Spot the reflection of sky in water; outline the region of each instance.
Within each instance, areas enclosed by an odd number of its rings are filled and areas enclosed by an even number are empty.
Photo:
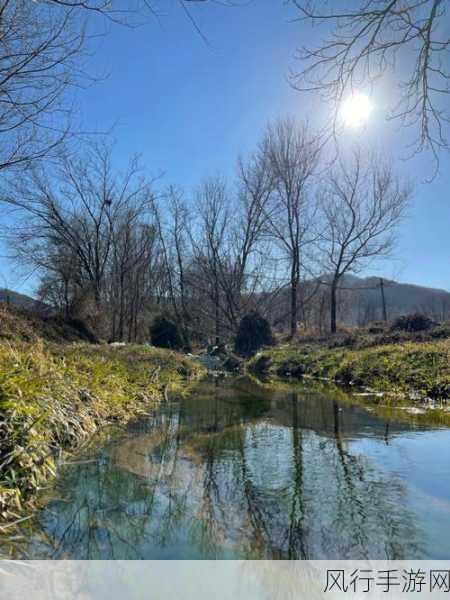
[[[406,423],[391,421],[387,430],[386,423],[371,412],[340,402],[335,393],[303,390],[296,392],[268,392],[243,379],[219,387],[204,383],[192,397],[171,403],[139,426],[134,427],[104,447],[90,451],[94,460],[64,469],[54,494],[59,494],[40,515],[40,522],[50,542],[45,548],[32,542],[29,554],[36,559],[42,556],[81,558],[373,558],[434,558],[450,556],[450,481],[446,474],[445,450],[450,444],[449,430],[414,430]]]
[[[448,461],[448,449],[450,445],[450,433],[447,429],[435,431],[423,431],[411,433],[393,439],[388,445],[380,440],[364,438],[351,443],[351,453],[369,455],[371,461],[384,471],[388,471],[405,484],[407,491],[405,499],[405,509],[411,509],[416,515],[418,523],[422,523],[426,536],[426,551],[428,556],[438,559],[447,559],[450,551],[450,467]]]
[[[245,429],[245,448],[247,465],[252,481],[258,488],[276,491],[290,486],[292,479],[292,461],[291,457],[292,433],[290,429],[266,423],[262,423]]]

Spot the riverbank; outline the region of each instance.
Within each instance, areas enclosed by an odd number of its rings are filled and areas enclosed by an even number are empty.
[[[338,383],[355,385],[391,395],[415,400],[428,399],[433,402],[450,399],[450,339],[427,342],[409,342],[398,344],[389,344],[361,349],[335,348],[327,348],[311,345],[283,345],[260,352],[247,363],[248,371],[257,375],[272,378],[301,378],[305,376],[328,379]]]
[[[188,381],[198,378],[203,372],[202,368],[192,360],[174,352],[132,345],[117,346],[81,343],[67,345],[46,343],[38,339],[32,343],[3,341],[0,346],[0,533],[10,533],[16,523],[27,517],[33,510],[37,493],[55,476],[58,462],[66,452],[74,451],[99,429],[112,422],[123,423],[146,413],[163,398],[169,386],[183,389]]]

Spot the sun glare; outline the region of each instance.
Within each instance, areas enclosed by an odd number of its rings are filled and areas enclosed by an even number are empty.
[[[345,125],[351,127],[359,127],[367,122],[373,109],[373,106],[368,96],[361,93],[356,93],[347,98],[342,104],[341,113],[342,118]]]

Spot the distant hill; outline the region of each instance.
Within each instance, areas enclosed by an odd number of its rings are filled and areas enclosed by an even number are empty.
[[[405,283],[401,283],[383,278],[383,282],[388,321],[391,321],[402,315],[419,312],[439,322],[450,320],[450,292],[443,290]],[[370,277],[364,278],[351,275],[342,277],[338,294],[338,322],[344,325],[353,325],[363,326],[383,318],[381,289],[379,277]],[[299,292],[299,305],[301,310],[303,298],[314,298],[306,305],[307,322],[314,327],[327,329],[329,317],[330,276],[325,274],[316,279],[307,281],[300,285]],[[278,328],[285,329],[289,327],[290,303],[290,296],[289,289],[285,288],[278,296],[278,304],[271,309],[272,324]]]
[[[392,320],[399,316],[416,312],[420,312],[439,322],[450,320],[450,291],[405,283],[401,283],[383,278],[388,320]],[[338,321],[345,325],[363,325],[382,319],[382,303],[379,277],[371,277],[363,278],[352,275],[346,275],[341,281],[341,289],[339,293],[338,312]],[[54,311],[50,306],[31,297],[5,288],[0,288],[0,303],[9,303],[11,307],[31,313],[47,319],[52,316],[56,316]],[[289,327],[289,292],[286,288],[279,296],[278,303],[272,310],[272,322],[285,327]],[[319,295],[314,303],[313,310],[323,303],[323,311],[315,317],[311,317],[316,324],[320,322],[325,323],[329,316],[327,310],[329,294],[329,287],[325,284],[320,286]],[[309,281],[301,286],[300,291],[307,297],[312,289],[316,287],[317,282]],[[319,280],[327,281],[328,277],[324,274]],[[323,301],[319,300],[322,295]]]
[[[49,306],[27,295],[22,294],[6,288],[0,288],[0,302],[9,304],[13,307],[26,310],[32,312],[47,313],[51,310]]]
[[[444,290],[404,283],[399,283],[391,280],[383,279],[384,289],[388,319],[391,320],[401,315],[417,312],[423,313],[437,321],[450,320],[450,292]],[[345,277],[342,287],[347,289],[342,290],[343,300],[347,310],[343,310],[344,322],[356,323],[363,321],[371,321],[381,319],[382,315],[382,307],[380,283],[380,278],[376,277],[361,278],[351,275]]]

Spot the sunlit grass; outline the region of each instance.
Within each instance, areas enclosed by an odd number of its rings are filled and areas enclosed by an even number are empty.
[[[393,344],[358,350],[339,348],[334,349],[296,346],[294,345],[275,348],[259,354],[249,362],[249,370],[256,372],[263,372],[270,376],[280,377],[309,375],[372,388],[376,390],[407,396],[412,394],[421,398],[430,398],[437,401],[450,399],[450,339],[430,342]]]
[[[124,422],[150,410],[161,398],[166,387],[179,388],[186,380],[200,375],[201,367],[186,358],[173,352],[138,346],[113,347],[106,345],[79,344],[67,346],[47,345],[38,340],[34,343],[6,342],[0,345],[0,407],[1,411],[0,482],[0,533],[8,529],[8,523],[21,518],[25,503],[28,508],[36,493],[55,473],[56,465],[55,458],[61,450],[73,450],[101,426],[111,421]]]

